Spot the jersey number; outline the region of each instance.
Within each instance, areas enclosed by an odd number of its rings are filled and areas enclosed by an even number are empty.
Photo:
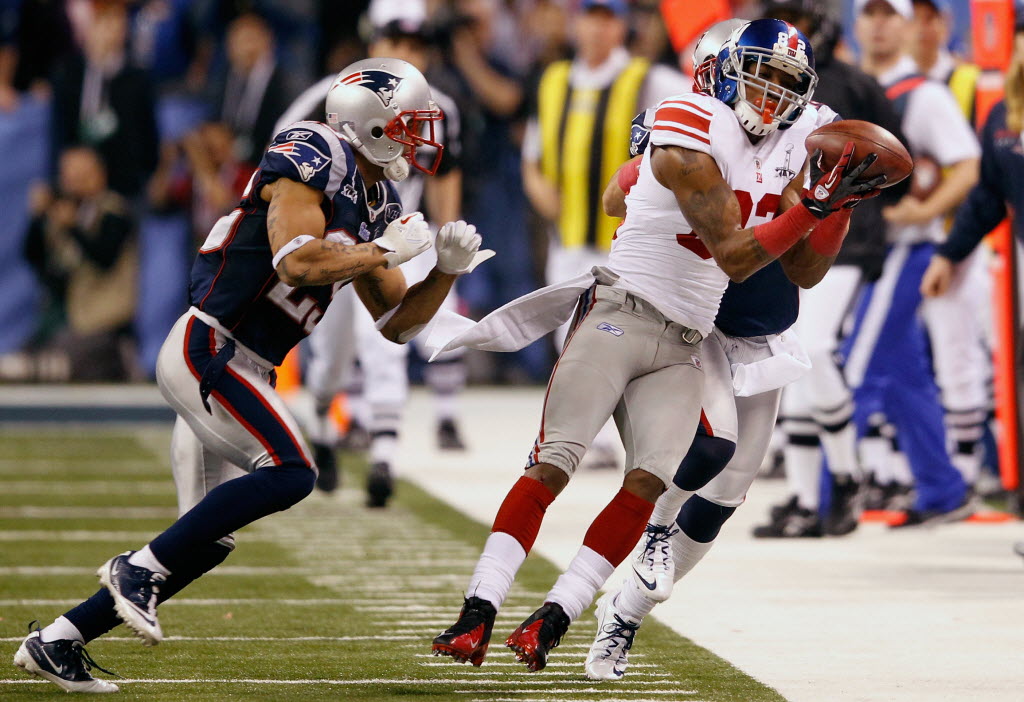
[[[755,209],[753,203],[752,196],[748,191],[736,190],[735,194],[741,209],[741,221],[744,227],[749,227],[752,211],[754,216],[771,219],[777,214],[781,201],[781,194],[767,193],[760,198]],[[692,233],[676,235],[677,243],[691,251],[705,260],[710,259],[712,255],[696,235]]]
[[[267,294],[267,298],[282,310],[292,319],[303,327],[307,335],[312,332],[323,313],[317,306],[315,299],[300,291],[279,280]]]

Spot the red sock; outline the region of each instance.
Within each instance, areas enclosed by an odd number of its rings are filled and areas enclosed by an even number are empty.
[[[617,566],[628,556],[639,540],[654,509],[654,504],[637,496],[622,487],[612,500],[596,518],[586,533],[583,544],[602,556],[613,566]]]
[[[555,500],[555,495],[539,481],[523,476],[517,482],[508,493],[500,508],[493,523],[492,532],[504,532],[514,537],[521,545],[525,551],[529,553],[538,534],[546,509]]]

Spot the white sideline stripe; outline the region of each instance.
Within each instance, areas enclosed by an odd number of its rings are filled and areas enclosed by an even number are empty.
[[[117,679],[118,684],[142,683],[151,684],[251,684],[278,685],[314,685],[318,684],[341,685],[449,685],[464,682],[460,678],[432,679],[406,678],[402,679],[308,679],[286,680],[264,679],[132,679]],[[476,685],[509,685],[516,686],[521,684],[521,680],[518,676],[510,679],[474,679],[470,682]],[[45,680],[31,679],[0,679],[0,684],[53,684]],[[561,680],[557,682],[563,685],[577,683],[581,685],[592,684],[590,680]],[[631,685],[661,685],[661,682],[634,681]],[[613,702],[607,699],[596,702]],[[646,690],[637,692],[647,694]]]
[[[546,669],[553,668],[580,668],[581,664],[577,661],[556,661],[546,663]],[[496,666],[521,668],[524,663],[517,661],[489,661],[487,661],[487,666]],[[445,667],[451,665],[451,661],[423,661],[418,664],[425,667]],[[635,663],[630,660],[629,669],[632,670],[635,668],[658,668],[661,667],[654,664],[649,664]]]
[[[129,541],[148,542],[159,532],[141,531],[102,531],[82,530],[60,531],[36,530],[2,530],[0,534],[0,542],[9,541],[122,541]],[[268,541],[271,539],[256,537],[251,537],[247,534],[246,541]]]
[[[272,637],[235,637],[225,636],[221,637],[165,636],[162,641],[173,641],[184,642],[188,641],[219,642],[311,642],[319,641],[334,642],[359,641],[396,641],[419,640],[418,637],[389,635],[367,635],[363,636],[336,636]],[[104,636],[102,641],[131,642],[136,643],[139,639],[134,636],[121,637],[111,636]],[[0,642],[18,642],[23,641],[25,637],[1,637]]]
[[[168,476],[168,480],[152,481],[87,481],[61,482],[33,480],[3,481],[4,494],[78,495],[166,495],[175,496],[175,486]]]
[[[168,518],[173,519],[178,516],[177,509],[173,507],[90,507],[72,506],[50,507],[28,506],[9,506],[0,508],[0,518],[51,519],[75,519],[94,518],[117,519],[145,519]]]
[[[517,688],[516,692],[522,694],[543,694],[548,695],[566,693],[578,694],[583,693],[605,693],[609,691],[609,687],[593,688]],[[679,690],[675,689],[657,690],[644,689],[636,692],[648,695],[684,695],[697,694],[696,690]],[[456,694],[479,694],[492,692],[488,690],[456,690]],[[629,684],[621,681],[615,683],[616,687]]]

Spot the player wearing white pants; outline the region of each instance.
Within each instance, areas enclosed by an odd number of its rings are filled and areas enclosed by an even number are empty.
[[[782,426],[788,437],[784,451],[786,476],[791,497],[768,524],[755,528],[755,537],[799,536],[842,535],[853,531],[858,523],[851,501],[855,498],[860,475],[855,426],[852,422],[853,412],[852,394],[835,360],[844,321],[852,307],[861,283],[862,274],[859,267],[850,265],[832,266],[817,286],[801,291],[799,315],[794,328],[804,343],[813,368],[808,374],[787,387],[782,400]],[[818,518],[822,448],[834,480],[833,499],[824,526]]]

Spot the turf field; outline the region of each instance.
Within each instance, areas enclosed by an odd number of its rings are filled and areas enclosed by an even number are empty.
[[[780,695],[657,622],[648,620],[637,637],[627,678],[617,683],[588,681],[581,671],[595,627],[591,612],[575,624],[542,673],[530,674],[502,644],[504,637],[540,603],[557,570],[535,555],[529,559],[498,618],[488,661],[479,669],[430,656],[430,639],[454,621],[466,582],[488,529],[407,483],[401,483],[397,501],[385,511],[368,510],[363,506],[359,460],[347,456],[344,490],[332,497],[315,494],[290,511],[263,520],[241,532],[238,547],[226,563],[160,608],[165,642],[148,650],[121,628],[91,644],[88,651],[99,664],[123,676],[121,698],[156,700],[330,699],[501,702],[508,700],[738,701],[783,700]],[[9,663],[31,620],[47,623],[96,589],[95,569],[111,555],[141,545],[175,518],[175,499],[167,455],[169,431],[73,429],[52,430],[6,429],[0,436],[0,656],[0,700],[63,699],[57,687],[24,674]]]

